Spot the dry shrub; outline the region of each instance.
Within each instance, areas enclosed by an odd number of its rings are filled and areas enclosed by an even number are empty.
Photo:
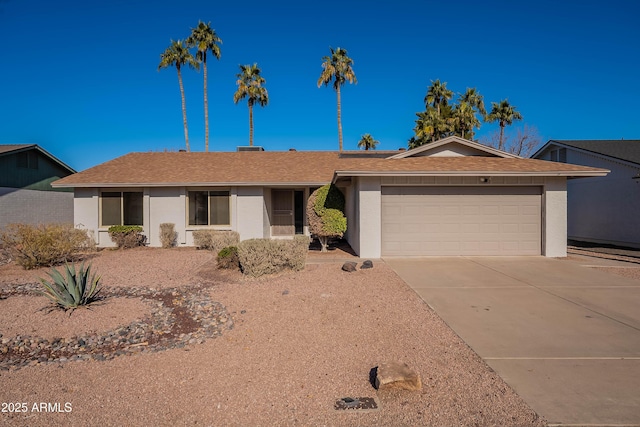
[[[198,248],[203,249],[211,250],[217,253],[224,248],[238,245],[240,241],[239,233],[234,231],[208,230],[195,230],[193,234],[194,243]]]
[[[74,228],[72,224],[43,224],[39,225],[19,224],[9,224],[0,234],[0,241],[2,246],[19,265],[26,269],[31,269],[42,266],[51,266],[76,259],[79,254],[95,249],[95,242],[89,236],[86,230]]]
[[[177,239],[177,233],[174,229],[175,225],[174,223],[160,223],[160,240],[163,248],[170,248],[176,245]]]
[[[304,268],[309,245],[309,237],[305,236],[295,236],[294,240],[252,239],[241,242],[238,247],[238,254],[242,270],[244,274],[256,277],[268,274],[273,274],[288,269],[298,271]]]

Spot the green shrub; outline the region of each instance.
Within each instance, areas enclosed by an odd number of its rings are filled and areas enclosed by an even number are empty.
[[[176,245],[177,239],[177,233],[174,229],[176,224],[170,223],[160,223],[160,240],[163,248],[170,248]]]
[[[311,234],[317,237],[321,243],[322,251],[326,252],[329,239],[343,236],[347,228],[347,221],[344,215],[345,199],[341,191],[334,184],[327,184],[313,192],[308,199],[307,210],[307,218]]]
[[[211,250],[217,253],[225,247],[236,246],[240,243],[239,233],[234,231],[214,230],[197,230],[193,232],[194,245],[201,249]]]
[[[76,271],[75,266],[67,264],[65,266],[64,275],[54,268],[49,274],[52,281],[50,282],[42,278],[40,280],[44,288],[40,293],[51,300],[56,306],[65,310],[71,309],[72,310],[80,306],[87,305],[98,300],[98,295],[100,291],[100,277],[96,277],[96,274],[91,275],[91,266],[84,267],[84,263],[82,263],[79,270]]]
[[[238,248],[235,246],[224,247],[217,255],[217,260],[218,268],[223,269],[232,269],[237,270],[240,268],[240,264],[238,254]]]
[[[0,234],[0,244],[19,265],[26,269],[30,269],[42,266],[50,266],[75,259],[79,254],[95,249],[95,243],[89,236],[86,230],[74,228],[72,224],[43,224],[39,225],[19,224],[9,224]]]
[[[256,277],[268,274],[273,274],[288,269],[298,271],[304,269],[310,239],[306,236],[295,236],[294,240],[252,239],[241,242],[238,247],[238,254],[242,270],[244,274]]]
[[[109,227],[108,231],[109,235],[114,243],[116,243],[117,247],[123,249],[131,248],[144,245],[146,241],[146,236],[142,235],[143,229],[141,226],[132,226],[116,225]]]
[[[314,204],[314,208],[316,213],[321,216],[324,214],[325,209],[335,209],[344,213],[345,205],[345,199],[343,193],[338,188],[338,187],[332,184],[328,184],[319,188],[314,192],[316,196]]]
[[[322,218],[323,219],[322,230],[325,235],[331,236],[340,237],[346,232],[347,226],[347,222],[346,218],[342,212],[336,209],[326,209]]]

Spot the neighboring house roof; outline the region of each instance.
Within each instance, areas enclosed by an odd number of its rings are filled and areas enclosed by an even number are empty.
[[[367,154],[358,155],[354,152],[286,151],[282,152],[214,152],[132,153],[56,181],[53,187],[123,187],[196,185],[200,186],[235,185],[308,185],[324,185],[339,176],[377,175],[516,175],[549,176],[594,176],[605,175],[608,171],[596,168],[529,159],[473,156],[465,157],[412,157],[395,159],[375,157]]]
[[[574,148],[590,152],[633,163],[640,164],[640,140],[551,140],[531,157],[535,157],[540,153],[542,153],[550,144]]]
[[[35,144],[8,144],[6,145],[0,145],[0,155],[16,151],[22,151],[23,149],[35,147],[37,145]]]
[[[72,168],[63,162],[59,159],[49,153],[41,147],[36,144],[4,144],[0,146],[0,156],[8,155],[30,150],[34,149],[38,151],[48,158],[52,161],[58,164],[63,168],[68,170],[70,174],[76,173],[76,170]]]

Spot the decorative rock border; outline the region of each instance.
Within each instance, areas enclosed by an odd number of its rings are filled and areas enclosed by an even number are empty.
[[[181,288],[170,288],[158,290],[143,288],[118,288],[104,287],[100,294],[105,298],[116,297],[141,298],[152,306],[150,317],[100,334],[89,334],[68,338],[49,340],[43,338],[24,335],[9,337],[0,336],[0,370],[18,369],[30,365],[88,360],[106,361],[122,355],[161,351],[204,342],[208,338],[215,338],[225,331],[233,328],[233,320],[223,305],[212,300],[206,291],[208,287],[200,285]],[[0,289],[0,300],[17,295],[35,295],[36,290],[40,290],[41,284],[32,283]]]

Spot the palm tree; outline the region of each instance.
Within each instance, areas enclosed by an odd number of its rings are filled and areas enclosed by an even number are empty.
[[[498,149],[503,151],[504,147],[504,129],[506,125],[511,125],[516,120],[522,120],[523,118],[521,114],[516,111],[516,107],[509,104],[508,100],[501,100],[499,103],[492,102],[492,107],[491,111],[487,116],[485,120],[488,122],[492,122],[499,121],[500,133]]]
[[[464,103],[468,104],[474,110],[474,115],[475,117],[475,111],[483,116],[481,117],[485,117],[487,113],[484,105],[483,96],[478,92],[476,88],[467,88],[465,93],[460,95],[459,100],[460,105]],[[473,128],[476,127],[480,128],[480,123],[478,119],[474,117],[477,123],[473,125],[470,129],[470,135],[469,139],[473,140],[474,136]]]
[[[428,87],[427,93],[424,99],[425,106],[431,105],[437,109],[438,114],[440,114],[440,105],[446,106],[448,104],[448,100],[453,97],[453,91],[446,89],[446,82],[443,83],[442,84],[438,78],[435,82],[431,81],[432,84]]]
[[[253,135],[254,131],[253,120],[253,104],[257,104],[263,107],[268,104],[268,93],[265,87],[261,86],[267,81],[260,75],[261,71],[255,62],[253,65],[239,65],[241,72],[236,75],[238,88],[234,95],[234,103],[238,103],[242,99],[247,98],[249,111],[250,142],[250,146],[253,146]]]
[[[205,151],[209,150],[209,130],[208,109],[207,86],[207,52],[210,51],[219,60],[221,56],[220,48],[218,44],[223,42],[217,35],[214,29],[211,29],[210,22],[206,24],[200,20],[198,26],[192,29],[191,35],[187,38],[186,43],[188,47],[197,47],[196,59],[203,64],[204,88],[204,106],[205,128]]]
[[[360,148],[364,148],[364,150],[368,150],[370,149],[375,150],[376,147],[379,143],[379,141],[375,140],[372,136],[371,134],[367,133],[362,136],[360,141],[358,143],[358,147]]]
[[[323,70],[317,83],[319,88],[323,83],[326,87],[333,79],[333,86],[337,94],[337,116],[339,140],[339,150],[343,151],[343,142],[341,116],[341,98],[340,87],[347,81],[350,83],[358,83],[355,74],[352,68],[353,60],[347,56],[346,50],[339,47],[336,49],[330,48],[331,56],[324,56],[322,66]]]
[[[177,70],[182,103],[183,122],[186,146],[187,153],[190,151],[186,110],[186,103],[181,73],[181,66],[186,65],[194,69],[199,69],[199,65],[181,40],[175,41],[171,40],[171,44],[161,55],[161,60],[158,66],[158,70],[171,66],[175,66]]]
[[[468,130],[473,138],[473,127],[480,127],[480,122],[476,116],[475,111],[471,105],[465,101],[461,101],[460,103],[454,106],[452,114],[452,120],[454,127],[454,133],[459,134],[462,138],[466,138],[466,133]]]
[[[448,106],[442,110],[442,114],[438,113],[435,107],[429,105],[425,111],[416,113],[419,118],[415,121],[416,125],[414,128],[415,140],[411,143],[415,146],[419,146],[439,139],[450,135],[453,130],[453,121],[451,117],[451,110]]]

